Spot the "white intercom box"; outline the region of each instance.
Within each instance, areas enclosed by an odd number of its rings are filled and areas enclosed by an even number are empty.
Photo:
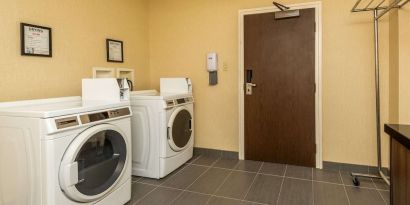
[[[207,54],[207,69],[210,73],[211,72],[217,71],[218,65],[218,58],[217,53],[213,52]]]

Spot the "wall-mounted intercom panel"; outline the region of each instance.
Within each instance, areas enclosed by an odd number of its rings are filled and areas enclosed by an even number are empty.
[[[217,72],[218,68],[218,56],[216,52],[212,52],[207,54],[207,69],[209,73],[209,85],[216,85],[218,82]]]

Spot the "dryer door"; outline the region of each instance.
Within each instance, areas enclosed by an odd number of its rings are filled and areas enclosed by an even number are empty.
[[[124,170],[127,158],[127,146],[125,136],[120,129],[112,125],[103,124],[89,128],[76,137],[69,146],[65,153],[61,164],[59,173],[60,185],[66,196],[75,201],[82,202],[89,202],[97,200],[104,196],[114,187],[121,176]]]
[[[192,137],[192,116],[190,112],[184,107],[180,107],[176,109],[175,110],[170,117],[168,124],[167,133],[168,141],[171,148],[175,151],[179,151],[184,150],[187,146],[189,142]]]

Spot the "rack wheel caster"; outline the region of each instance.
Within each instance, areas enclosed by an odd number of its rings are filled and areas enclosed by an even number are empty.
[[[352,181],[355,187],[356,185],[356,187],[360,186],[360,182],[358,178],[355,176],[354,176],[352,180]]]

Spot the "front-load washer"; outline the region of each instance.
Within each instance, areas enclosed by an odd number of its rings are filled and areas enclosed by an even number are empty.
[[[130,118],[132,114],[128,102],[113,103],[97,102],[83,103],[80,97],[63,98],[15,102],[11,103],[0,103],[0,160],[1,164],[0,175],[0,204],[39,205],[122,205],[131,199],[131,137]]]
[[[194,133],[194,116],[193,107],[194,99],[191,93],[159,93],[153,89],[146,91],[136,91],[131,93],[131,106],[133,114],[131,122],[133,142],[133,151],[132,174],[138,176],[153,178],[163,178],[189,160],[193,156]]]

